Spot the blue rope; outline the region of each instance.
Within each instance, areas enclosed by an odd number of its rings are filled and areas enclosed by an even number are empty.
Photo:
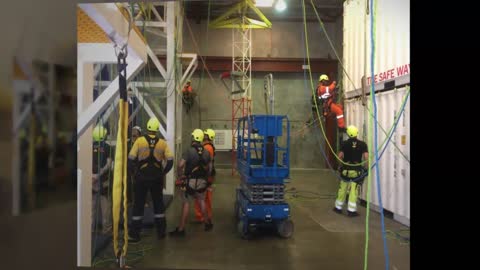
[[[375,50],[374,25],[374,0],[370,0],[371,4],[370,3],[371,10],[370,14],[371,48],[371,92],[372,100],[374,108],[374,118],[376,124],[377,122],[377,107],[375,93],[375,83],[373,79],[375,74],[374,71],[374,54]],[[377,193],[379,200],[381,219],[382,234],[384,250],[385,260],[385,269],[388,270],[389,263],[388,248],[386,240],[386,236],[384,219],[383,208],[383,204],[381,194],[381,187],[380,180],[379,167],[377,163],[375,169],[376,175],[377,189]],[[374,151],[376,163],[379,161],[378,150],[378,126],[374,124]]]

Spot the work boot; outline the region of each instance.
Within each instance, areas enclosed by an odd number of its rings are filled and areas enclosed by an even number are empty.
[[[342,210],[335,207],[334,206],[333,211],[338,214],[342,214]]]
[[[204,230],[207,231],[211,231],[213,228],[213,223],[210,221],[212,220],[208,221],[206,224],[205,222],[205,226]]]
[[[173,237],[184,237],[185,235],[185,229],[181,231],[180,232],[177,226],[176,229],[173,231],[169,232],[169,235]]]
[[[140,235],[142,227],[142,220],[132,220],[131,227],[128,233],[129,242],[133,243],[137,243],[139,242],[141,238]]]
[[[166,234],[166,219],[164,218],[155,218],[155,222],[157,233],[157,237],[158,239],[162,239],[165,238]]]
[[[348,211],[347,209],[347,216],[350,217],[355,217],[360,215],[355,211]]]
[[[134,230],[129,230],[128,235],[128,242],[133,244],[136,243],[140,242],[141,239],[139,233]]]

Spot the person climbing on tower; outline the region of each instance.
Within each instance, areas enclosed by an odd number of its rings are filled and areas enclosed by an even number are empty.
[[[182,90],[182,94],[183,96],[182,101],[183,99],[183,104],[187,106],[186,110],[187,114],[190,110],[193,104],[194,99],[196,95],[193,90],[192,86],[191,85],[191,80],[187,80],[186,84]]]
[[[338,128],[342,131],[345,131],[345,124],[344,117],[343,106],[334,102],[335,97],[336,93],[335,89],[336,85],[336,80],[329,84],[329,78],[326,74],[322,74],[319,78],[319,82],[317,88],[317,92],[318,98],[322,101],[323,105],[323,117],[327,117],[331,111],[336,115]]]

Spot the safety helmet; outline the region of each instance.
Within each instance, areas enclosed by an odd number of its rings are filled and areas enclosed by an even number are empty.
[[[159,130],[160,124],[160,123],[156,117],[151,117],[147,123],[147,130],[149,131],[153,131],[155,132]]]
[[[94,141],[98,142],[101,141],[105,140],[107,133],[107,129],[100,125],[97,125],[93,130],[93,137]]]
[[[187,80],[186,83],[191,83],[191,80]]]
[[[192,132],[191,136],[192,134],[192,140],[198,142],[202,142],[204,138],[204,132],[200,129],[196,129]]]
[[[327,75],[326,74],[322,74],[319,78],[319,82],[325,80],[327,80],[328,82],[329,79]]]
[[[204,130],[204,134],[208,136],[209,139],[213,141],[215,137],[215,133],[214,130],[209,128],[209,129]]]
[[[358,133],[358,128],[352,125],[351,125],[347,127],[346,131],[347,135],[351,138],[357,137]]]

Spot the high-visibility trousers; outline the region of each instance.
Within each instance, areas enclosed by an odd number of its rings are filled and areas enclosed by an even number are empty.
[[[338,192],[337,198],[335,202],[335,207],[340,210],[342,210],[346,198],[348,187],[350,187],[350,189],[348,201],[347,210],[351,212],[356,212],[357,208],[358,184],[352,181],[349,182],[345,181],[340,181],[340,186]]]
[[[335,115],[337,119],[337,124],[338,128],[345,128],[345,124],[343,106],[340,104],[334,103],[330,97],[325,103],[326,108],[329,108],[329,111],[333,112]]]
[[[344,114],[342,105],[338,104],[332,102],[330,106],[330,110],[336,115],[337,120],[337,124],[338,128],[345,128]]]

